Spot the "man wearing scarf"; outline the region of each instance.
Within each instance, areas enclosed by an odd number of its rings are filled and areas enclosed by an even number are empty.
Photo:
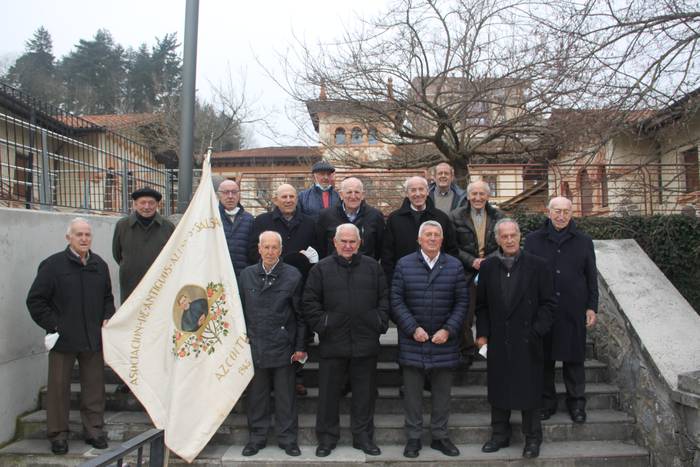
[[[340,198],[333,185],[333,175],[335,171],[335,167],[327,161],[322,160],[315,163],[312,167],[312,173],[314,184],[312,187],[299,193],[298,198],[299,206],[302,213],[308,215],[315,221],[318,219],[321,209],[333,207],[340,203]]]
[[[566,404],[573,423],[584,423],[586,419],[585,378],[584,366],[587,329],[595,325],[598,300],[597,271],[593,243],[590,237],[577,229],[572,217],[572,202],[565,197],[554,197],[548,205],[548,219],[542,228],[529,234],[525,240],[524,250],[546,259],[554,275],[554,287],[558,305],[555,320],[551,331],[545,338],[545,363],[542,419],[547,419],[557,411],[557,400],[554,382],[554,369],[555,361],[563,361],[563,377],[567,394]]]
[[[119,267],[119,276],[121,303],[124,303],[139,283],[151,265],[155,260],[175,229],[174,225],[158,213],[157,208],[162,196],[159,192],[149,187],[144,187],[133,192],[131,196],[133,200],[133,210],[130,215],[119,220],[116,225],[113,240],[113,256]],[[116,392],[129,393],[128,386],[122,383],[117,386]]]
[[[556,302],[552,286],[552,275],[543,259],[520,250],[520,232],[517,223],[513,219],[505,218],[498,221],[494,228],[499,248],[496,254],[485,259],[480,268],[476,309],[477,345],[487,357],[487,376],[488,400],[491,406],[492,436],[482,447],[483,452],[494,452],[510,444],[511,433],[510,416],[513,409],[520,409],[522,414],[522,429],[525,442],[523,458],[538,458],[542,439],[540,412],[543,381],[543,338],[551,327]]]

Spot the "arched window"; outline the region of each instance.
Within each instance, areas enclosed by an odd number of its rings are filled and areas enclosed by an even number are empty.
[[[341,144],[345,144],[345,130],[342,128],[337,128],[335,132],[335,144],[339,145]]]
[[[351,144],[362,144],[362,131],[359,127],[355,127],[352,129],[351,136]]]
[[[376,128],[373,127],[369,129],[368,134],[368,143],[371,144],[377,144],[378,141],[377,136],[377,132]]]

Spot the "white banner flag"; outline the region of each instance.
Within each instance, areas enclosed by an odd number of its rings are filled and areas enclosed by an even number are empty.
[[[202,180],[188,208],[168,242],[135,290],[103,329],[104,359],[123,380],[146,409],[156,427],[165,429],[165,446],[190,463],[206,445],[230,412],[253,376],[253,365],[236,280],[219,214],[218,203],[211,180],[210,160],[208,156],[203,165]]]

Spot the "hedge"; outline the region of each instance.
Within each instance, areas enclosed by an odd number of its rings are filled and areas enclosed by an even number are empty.
[[[656,215],[652,216],[633,216],[601,218],[595,217],[575,219],[577,227],[588,234],[594,239],[634,239],[696,311],[700,314],[700,223],[698,218],[680,215]],[[519,223],[523,238],[531,231],[540,228],[546,219],[544,215],[521,214],[512,215]]]

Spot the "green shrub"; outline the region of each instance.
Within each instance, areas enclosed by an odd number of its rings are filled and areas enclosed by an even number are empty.
[[[588,234],[594,239],[634,239],[696,311],[700,313],[700,223],[697,218],[679,215],[656,215],[652,216],[598,217],[575,219],[577,227]],[[540,228],[546,219],[544,215],[516,214],[512,216],[518,220],[523,237],[533,230]]]

